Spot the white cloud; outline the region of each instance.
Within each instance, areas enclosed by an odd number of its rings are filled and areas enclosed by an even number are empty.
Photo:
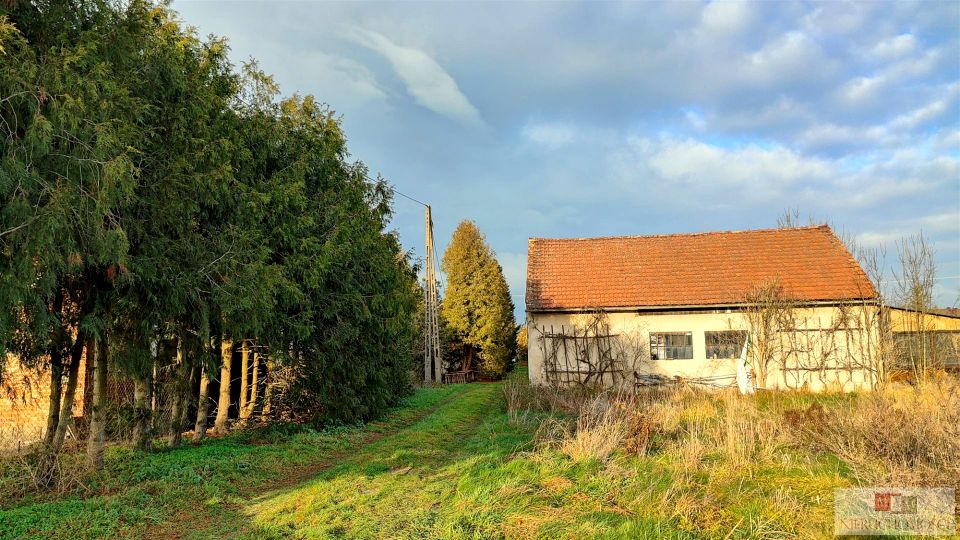
[[[940,151],[955,152],[960,152],[960,129],[945,129],[933,137],[933,142],[934,148]]]
[[[844,35],[854,33],[863,27],[868,16],[867,9],[869,5],[865,3],[843,2],[822,3],[801,18],[800,25],[808,31],[823,34]]]
[[[731,37],[742,33],[748,29],[754,18],[753,6],[747,2],[715,1],[706,4],[701,13],[701,30],[711,37]]]
[[[437,113],[468,124],[480,125],[482,121],[479,111],[460,90],[456,82],[444,68],[431,57],[419,49],[398,45],[383,35],[376,32],[355,27],[347,27],[346,34],[354,41],[380,54],[388,60],[396,73],[404,83],[409,93],[418,104]]]
[[[843,149],[895,144],[899,139],[891,135],[885,126],[852,126],[829,123],[811,125],[797,136],[797,140],[804,148],[817,150],[836,148]]]
[[[946,95],[936,99],[924,105],[900,114],[884,124],[872,125],[844,125],[827,122],[812,124],[798,134],[796,140],[804,149],[834,149],[845,150],[857,148],[880,147],[906,147],[917,141],[912,140],[912,132],[943,118],[960,94],[960,84],[954,83],[946,87]],[[931,140],[932,144],[941,149],[952,140],[949,130],[935,135]]]
[[[816,45],[805,33],[794,31],[785,34],[774,41],[767,44],[758,51],[749,56],[750,64],[761,69],[788,67],[804,61],[816,51]]]
[[[576,131],[573,127],[563,123],[557,122],[548,122],[546,123],[530,123],[525,126],[522,131],[522,135],[527,139],[533,142],[547,147],[553,149],[559,148],[568,144],[573,141],[576,135]]]
[[[805,181],[821,181],[830,177],[832,171],[829,165],[820,159],[803,157],[795,152],[782,147],[764,148],[752,145],[735,148],[723,148],[692,139],[661,138],[655,141],[634,141],[634,145],[647,149],[649,166],[663,178],[700,185],[721,184],[741,187],[754,186],[787,185]]]
[[[840,90],[840,96],[849,106],[860,107],[873,104],[885,98],[885,93],[890,87],[919,79],[928,75],[938,66],[943,56],[943,52],[939,49],[927,49],[920,54],[890,62],[874,74],[867,76],[858,76],[848,81]]]
[[[759,130],[771,128],[794,128],[795,126],[808,124],[817,120],[817,115],[807,105],[787,96],[780,96],[777,100],[761,107],[749,106],[741,110],[725,112],[711,119],[710,125],[725,130],[754,132]]]
[[[960,212],[955,211],[897,220],[884,230],[876,230],[866,231],[856,235],[857,241],[866,247],[873,248],[885,247],[889,249],[895,249],[895,243],[902,239],[922,232],[929,241],[937,244],[937,239],[956,239],[956,234],[960,229]]]
[[[960,83],[952,83],[947,90],[947,96],[935,100],[923,106],[906,113],[900,115],[890,122],[891,127],[897,129],[910,131],[940,117],[949,110],[951,103],[955,101],[960,93]]]
[[[702,113],[693,109],[687,108],[683,110],[684,117],[692,128],[697,131],[703,131],[707,126],[707,122]]]
[[[858,233],[855,237],[857,243],[867,248],[877,248],[889,246],[904,236],[904,231],[880,232],[871,232]]]
[[[849,104],[856,105],[873,100],[877,95],[882,87],[886,82],[885,78],[876,76],[872,77],[866,77],[863,76],[855,78],[844,85],[840,90],[842,98]]]
[[[912,130],[925,123],[940,116],[948,110],[948,102],[944,99],[940,99],[910,112],[897,116],[890,124],[890,126],[897,129]]]
[[[809,37],[805,32],[791,31],[766,44],[759,50],[748,54],[743,65],[743,74],[758,83],[766,85],[781,85],[787,82],[799,80],[807,81],[824,76],[833,70],[833,62],[825,57],[818,43]]]
[[[887,66],[883,72],[883,76],[890,81],[908,81],[913,79],[927,76],[938,66],[943,56],[943,51],[937,48],[932,48],[924,51],[920,54],[912,57],[902,59]]]
[[[656,138],[633,136],[610,154],[611,176],[618,179],[621,189],[637,195],[654,196],[666,205],[670,199],[693,205],[686,193],[694,192],[704,206],[775,204],[780,207],[802,205],[819,207],[832,212],[871,207],[888,201],[920,196],[937,190],[940,185],[960,176],[960,160],[930,153],[924,145],[902,149],[891,154],[881,154],[886,161],[864,155],[852,160],[845,157],[829,158],[807,155],[783,146],[751,144],[732,146],[720,146],[696,139],[666,136]]]
[[[941,232],[947,232],[960,231],[960,213],[950,212],[925,216],[919,219],[919,225],[924,231]]]
[[[324,96],[324,99],[331,99],[337,103],[347,99],[361,101],[386,99],[386,95],[377,82],[373,73],[363,65],[353,60],[335,55],[322,52],[312,52],[295,59],[302,66],[304,71],[315,73],[318,83],[332,89],[335,96],[331,97]]]
[[[870,49],[871,56],[881,59],[886,60],[899,58],[911,53],[915,50],[917,43],[916,38],[911,34],[903,34],[885,39],[877,43]]]

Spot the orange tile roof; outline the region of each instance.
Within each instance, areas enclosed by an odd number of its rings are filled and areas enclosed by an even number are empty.
[[[722,305],[742,303],[745,295],[755,287],[775,279],[791,298],[801,301],[826,301],[876,298],[877,293],[862,269],[827,225],[797,228],[684,234],[565,239],[530,238],[528,246],[526,306],[528,311],[594,308]]]

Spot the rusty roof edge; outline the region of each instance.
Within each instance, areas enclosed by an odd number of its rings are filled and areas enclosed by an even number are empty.
[[[829,224],[820,224],[800,227],[778,228],[751,229],[733,230],[707,231],[680,233],[670,233],[646,235],[622,235],[583,237],[552,238],[548,237],[528,237],[528,247],[531,243],[543,241],[582,241],[628,239],[659,238],[704,236],[728,234],[766,233],[773,232],[796,231],[806,231],[820,229],[830,230]]]
[[[931,316],[951,318],[954,319],[960,319],[960,314],[953,314],[936,311],[943,308],[932,308],[924,312],[916,309],[898,306],[889,305],[888,308],[892,310],[903,311],[913,313],[920,313]]]
[[[622,312],[667,310],[672,309],[707,308],[746,307],[756,304],[740,302],[723,302],[710,304],[683,304],[661,305],[629,306],[582,306],[554,307],[550,308],[533,306],[526,304],[527,312],[573,312],[598,309],[607,311]],[[846,298],[807,300],[795,300],[799,306],[816,306],[848,304],[864,304],[873,305],[879,301],[879,297],[865,297],[859,298],[852,297]]]

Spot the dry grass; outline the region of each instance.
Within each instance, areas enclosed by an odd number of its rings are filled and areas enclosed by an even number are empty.
[[[511,421],[542,421],[537,436],[541,448],[556,449],[575,460],[595,459],[605,461],[618,451],[634,455],[660,455],[670,457],[683,472],[705,471],[704,460],[712,458],[711,475],[734,471],[749,475],[753,469],[792,461],[798,452],[802,455],[831,454],[844,461],[861,485],[895,484],[933,486],[960,486],[960,382],[953,378],[927,382],[916,387],[897,388],[851,395],[781,393],[746,397],[732,391],[709,392],[689,388],[645,389],[633,395],[618,391],[586,391],[531,387],[520,384],[504,387]],[[535,410],[548,414],[534,417]]]
[[[521,421],[539,413],[571,415],[576,415],[585,404],[602,392],[599,388],[587,387],[563,388],[552,386],[532,386],[524,380],[510,379],[503,384],[503,390],[507,411],[511,421]]]
[[[63,494],[71,492],[87,492],[85,481],[89,475],[83,464],[83,455],[78,452],[79,444],[69,440],[60,454],[47,453],[42,446],[36,445],[25,453],[5,456],[0,460],[0,495],[14,499],[33,493]]]
[[[605,460],[616,451],[626,446],[627,440],[633,435],[640,420],[637,410],[626,396],[618,394],[600,393],[580,405],[577,416],[572,420],[550,418],[543,423],[537,437],[542,446],[555,447],[575,461],[590,459]]]
[[[541,448],[556,448],[576,461],[591,459],[605,460],[617,450],[625,450],[632,454],[646,454],[653,427],[649,419],[637,405],[637,396],[621,391],[590,388],[533,387],[523,382],[510,381],[504,385],[508,417],[511,423],[540,422],[535,438]]]
[[[581,475],[577,481],[544,481],[541,491],[547,498],[562,498],[570,515],[591,515],[598,509],[577,503],[579,495],[597,492],[591,503],[609,515],[641,516],[699,537],[738,538],[825,538],[832,529],[833,489],[861,485],[960,486],[960,382],[943,380],[922,385],[857,394],[785,392],[743,396],[731,390],[713,391],[683,387],[643,389],[634,395],[611,390],[591,391],[525,387],[505,388],[510,422],[526,422],[529,429],[539,426],[536,434],[537,448],[529,457],[539,467],[566,462]],[[656,536],[658,530],[643,533]]]
[[[929,486],[960,486],[960,381],[945,378],[927,382],[915,387],[892,388],[861,395],[832,409],[810,408],[791,419],[792,430],[801,443],[835,454],[848,463],[863,483]]]

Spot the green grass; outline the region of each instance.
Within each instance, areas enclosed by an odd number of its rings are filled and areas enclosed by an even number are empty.
[[[832,535],[832,489],[852,484],[843,463],[830,455],[814,455],[798,449],[784,449],[777,461],[740,470],[725,463],[718,449],[707,449],[701,467],[691,470],[678,455],[666,449],[643,456],[614,455],[613,459],[574,461],[558,451],[534,448],[533,440],[539,417],[512,423],[505,410],[501,384],[474,384],[423,389],[382,421],[363,426],[316,432],[308,430],[257,430],[172,451],[144,455],[113,448],[106,471],[90,481],[91,495],[21,499],[0,507],[0,538],[416,538],[741,538],[826,537]]]

